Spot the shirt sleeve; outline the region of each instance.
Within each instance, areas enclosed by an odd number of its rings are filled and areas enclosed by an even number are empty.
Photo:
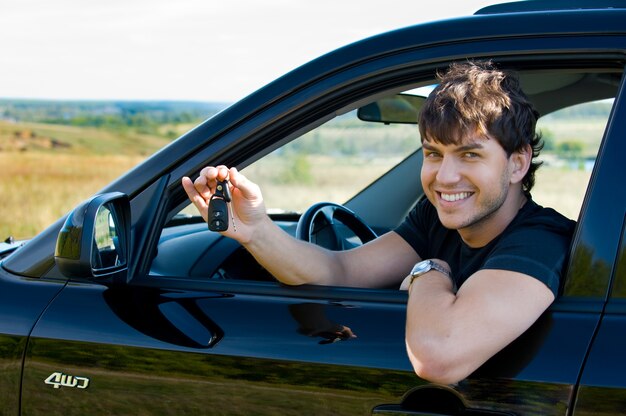
[[[481,268],[486,269],[500,269],[514,271],[532,276],[545,284],[550,288],[556,297],[561,292],[561,278],[567,260],[575,222],[566,219],[551,209],[546,214],[542,214],[520,224],[504,236]]]

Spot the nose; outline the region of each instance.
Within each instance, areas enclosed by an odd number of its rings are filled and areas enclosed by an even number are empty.
[[[459,182],[461,176],[460,171],[460,167],[457,160],[453,157],[449,155],[443,157],[438,167],[436,175],[436,181],[440,184],[445,185],[450,184],[454,184]]]

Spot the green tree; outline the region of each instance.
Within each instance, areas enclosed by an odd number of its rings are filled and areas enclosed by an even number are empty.
[[[551,152],[555,151],[556,147],[554,133],[548,129],[542,129],[541,132],[541,136],[543,143],[543,151]]]
[[[584,143],[577,141],[563,141],[557,145],[556,150],[558,155],[563,158],[574,160],[580,159],[582,156],[584,148]]]

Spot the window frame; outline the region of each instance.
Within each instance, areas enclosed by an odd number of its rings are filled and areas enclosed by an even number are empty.
[[[220,139],[232,144],[223,146],[215,140],[210,141],[207,147],[197,155],[184,161],[171,172],[165,191],[164,205],[157,223],[164,223],[168,218],[168,213],[185,202],[180,189],[179,178],[197,172],[200,167],[219,157],[226,164],[243,166],[258,158],[252,156],[261,146],[266,148],[260,155],[318,125],[329,117],[360,105],[379,95],[432,83],[432,74],[458,58],[445,54],[447,47],[443,46],[438,60],[424,60],[423,54],[409,63],[401,61],[401,54],[365,64],[356,68],[351,68],[340,75],[340,82],[332,88],[318,86],[307,91],[301,91],[290,100],[285,111],[285,102],[276,103],[277,108],[271,108],[246,123],[250,129],[235,128],[227,136],[237,135],[239,139],[236,144],[249,143],[248,151],[236,153],[236,147],[226,138]],[[260,294],[277,296],[302,296],[319,299],[377,300],[394,303],[406,301],[406,294],[388,289],[368,289],[336,287],[307,287],[289,288],[280,284],[245,281],[223,282],[161,277],[155,278],[148,276],[150,261],[140,264],[142,272],[133,277],[132,284],[166,288],[215,290],[220,292]],[[497,39],[477,42],[475,50],[482,50],[471,55],[478,59],[494,59],[505,67],[545,69],[595,67],[624,67],[616,64],[616,59],[623,63],[626,59],[622,53],[610,52],[603,45],[601,53],[589,52],[584,45],[564,47],[564,53],[556,54],[541,44],[535,49],[528,47],[524,53],[506,48],[506,52],[501,51],[503,45],[514,41]],[[158,238],[154,238],[144,249],[150,252],[155,251]],[[319,97],[306,99],[298,103],[297,96],[310,94]],[[355,76],[353,72],[369,74],[369,77]],[[482,49],[495,45],[501,45],[487,52]],[[578,37],[571,37],[567,42],[575,42]],[[539,38],[532,42],[540,42]],[[209,152],[212,156],[206,157]]]

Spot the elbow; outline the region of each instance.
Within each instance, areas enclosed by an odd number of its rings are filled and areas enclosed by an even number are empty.
[[[418,366],[414,365],[414,370],[416,375],[422,379],[430,382],[445,385],[452,385],[457,383],[467,377],[465,376],[461,376],[450,371],[440,368],[433,366],[428,365],[424,366]]]
[[[456,384],[467,376],[459,374],[453,369],[447,368],[444,363],[432,361],[417,361],[411,360],[415,374],[422,379],[434,383],[446,385]]]
[[[407,341],[407,352],[415,373],[420,378],[430,382],[447,385],[456,383],[462,380],[468,376],[470,373],[463,370],[462,366],[458,365],[452,355],[445,353],[445,348],[441,348],[434,344],[428,345],[419,345]]]

